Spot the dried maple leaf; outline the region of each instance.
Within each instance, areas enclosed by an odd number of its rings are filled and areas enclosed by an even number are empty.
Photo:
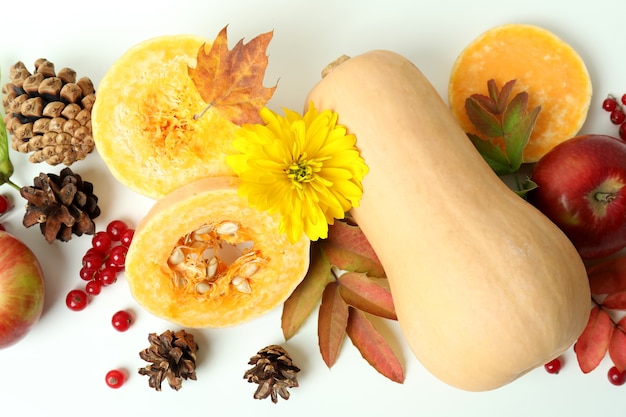
[[[610,317],[606,311],[595,305],[591,311],[587,326],[576,342],[575,351],[580,368],[584,373],[588,373],[595,369],[606,355],[614,327]]]
[[[380,373],[395,382],[403,383],[404,379],[404,371],[402,365],[393,351],[385,339],[375,328],[367,318],[364,313],[350,306],[349,311],[348,325],[346,331],[352,342],[366,361]]]
[[[354,307],[362,311],[381,317],[393,320],[397,320],[394,305],[390,291],[382,286],[375,280],[362,273],[353,272],[349,272],[343,274],[337,278],[339,285],[339,293],[345,302]]]
[[[324,361],[329,368],[333,366],[336,360],[345,336],[348,319],[349,308],[347,303],[341,297],[338,290],[338,286],[336,282],[331,282],[326,287],[323,293],[318,316],[318,336],[320,352]]]
[[[246,44],[241,39],[230,51],[228,47],[227,27],[223,27],[207,52],[204,44],[199,48],[196,67],[188,67],[188,72],[201,97],[209,105],[197,117],[201,117],[204,112],[212,108],[217,110],[235,124],[240,125],[247,123],[258,123],[262,121],[259,115],[259,110],[264,107],[274,93],[276,86],[269,88],[263,87],[263,81],[268,63],[266,51],[274,32],[267,32],[256,37]]]

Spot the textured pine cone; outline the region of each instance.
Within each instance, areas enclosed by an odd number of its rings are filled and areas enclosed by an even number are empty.
[[[244,377],[248,382],[255,383],[259,385],[254,395],[254,399],[264,399],[270,396],[273,403],[277,403],[279,396],[286,400],[291,396],[287,388],[298,387],[297,374],[301,369],[294,365],[287,351],[281,345],[269,345],[261,350],[251,358],[248,363],[255,366],[244,373]]]
[[[46,174],[42,173],[35,177],[33,186],[27,186],[20,189],[21,196],[27,200],[26,211],[23,220],[23,226],[29,227],[39,224],[42,233],[49,244],[58,239],[65,242],[69,241],[73,235],[79,236],[83,234],[93,235],[95,231],[95,224],[93,219],[99,216],[100,210],[97,197],[93,192],[93,186],[91,182],[84,181],[68,167],[62,169],[59,175],[51,173]]]
[[[148,362],[146,366],[138,370],[139,374],[149,376],[149,386],[157,391],[161,391],[162,383],[166,379],[171,388],[177,391],[182,387],[182,382],[187,379],[196,380],[196,354],[198,347],[192,334],[188,333],[184,330],[180,330],[175,332],[168,330],[158,336],[155,332],[148,335],[150,346],[139,353],[140,358]]]
[[[89,78],[83,77],[77,80],[76,72],[68,67],[55,72],[54,64],[42,58],[35,62],[35,70],[32,74],[21,61],[11,66],[9,75],[11,82],[2,86],[2,91],[5,95],[3,102],[6,128],[12,139],[11,144],[14,150],[30,155],[29,160],[34,163],[45,162],[51,165],[64,164],[69,166],[74,162],[83,159],[94,150],[95,143],[92,136],[91,123],[91,111],[96,98],[94,84]]]

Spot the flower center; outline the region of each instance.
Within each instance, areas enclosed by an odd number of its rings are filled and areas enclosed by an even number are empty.
[[[296,185],[304,183],[311,182],[314,178],[314,174],[321,170],[322,163],[314,160],[307,160],[305,155],[301,155],[297,161],[292,162],[286,170],[287,177]]]

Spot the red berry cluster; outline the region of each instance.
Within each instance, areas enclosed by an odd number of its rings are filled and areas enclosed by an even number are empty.
[[[610,113],[610,119],[612,123],[619,126],[619,137],[624,140],[626,140],[626,112],[624,108],[626,104],[626,94],[623,94],[620,99],[612,95],[608,95],[608,97],[603,101],[602,106],[604,110]]]
[[[626,371],[620,371],[616,366],[612,366],[607,372],[607,376],[610,382],[614,385],[618,386],[623,385],[626,381]],[[558,374],[562,367],[562,362],[560,358],[556,358],[543,365],[547,373],[554,374]]]
[[[84,290],[80,289],[71,290],[66,296],[66,306],[73,311],[83,310],[87,305],[91,296],[99,295],[104,286],[111,285],[117,281],[118,274],[124,270],[126,255],[135,231],[122,220],[113,220],[107,225],[106,230],[95,233],[92,239],[92,245],[86,252],[82,259],[82,266],[79,273],[82,280],[86,281]]]

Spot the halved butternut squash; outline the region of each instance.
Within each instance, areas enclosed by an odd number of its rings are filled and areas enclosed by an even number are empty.
[[[279,217],[251,208],[245,199],[238,195],[239,180],[235,177],[212,177],[193,182],[174,191],[158,201],[137,227],[126,258],[126,278],[132,294],[139,304],[154,315],[186,327],[196,328],[232,326],[260,316],[282,303],[302,280],[308,270],[310,241],[304,236],[294,244],[290,243],[286,235],[278,231]]]
[[[188,74],[188,66],[195,66],[198,50],[204,42],[210,47],[211,42],[201,37],[192,35],[169,35],[146,40],[126,51],[109,69],[98,86],[98,96],[92,112],[92,128],[97,150],[115,178],[138,193],[154,198],[162,197],[180,186],[208,176],[235,175],[225,161],[226,154],[232,152],[231,143],[234,133],[238,126],[216,112],[207,112],[201,117],[196,117],[206,106]]]

